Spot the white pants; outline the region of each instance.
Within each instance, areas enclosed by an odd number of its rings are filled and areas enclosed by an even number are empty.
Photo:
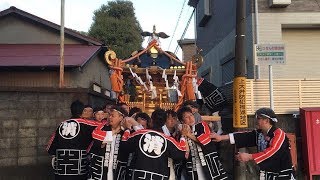
[[[198,180],[206,180],[205,175],[203,169],[204,168],[200,165],[202,164],[196,163],[197,172],[198,178]]]

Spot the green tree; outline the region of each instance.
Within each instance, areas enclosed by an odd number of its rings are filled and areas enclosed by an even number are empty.
[[[138,21],[135,16],[134,8],[132,2],[124,0],[109,1],[106,5],[102,5],[99,9],[94,12],[93,23],[90,28],[88,33],[89,35],[98,39],[106,45],[116,52],[118,58],[124,59],[130,56],[133,51],[141,49],[141,46],[143,39],[141,35],[141,27]]]

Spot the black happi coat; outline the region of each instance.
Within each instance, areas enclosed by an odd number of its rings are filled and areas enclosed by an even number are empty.
[[[55,156],[53,163],[53,167],[55,175],[55,179],[60,180],[68,179],[69,180],[79,180],[86,179],[87,175],[87,150],[89,146],[93,139],[91,135],[94,129],[102,123],[89,120],[81,119],[69,119],[61,123],[55,132],[50,139],[49,144],[48,142],[47,150],[50,155]]]
[[[273,127],[268,131],[266,137],[262,134],[261,130],[254,130],[250,132],[238,133],[233,134],[236,146],[239,148],[244,147],[248,147],[257,146],[259,152],[252,155],[253,159],[259,166],[261,170],[269,172],[277,173],[284,172],[288,172],[286,176],[291,178],[292,170],[292,163],[290,151],[290,146],[288,138],[286,136],[284,131],[279,128]]]
[[[197,139],[199,140],[200,144],[196,143],[190,139],[187,140],[189,145],[190,150],[190,154],[188,159],[186,163],[187,175],[186,180],[198,180],[198,176],[196,166],[196,156],[199,156],[204,175],[206,178],[206,180],[216,180],[229,179],[219,159],[215,144],[211,140],[210,135],[210,131],[209,127],[206,122],[200,122],[192,127],[192,130]]]
[[[121,180],[125,179],[125,170],[128,156],[125,152],[121,152],[121,139],[124,132],[121,130],[116,136],[113,148],[114,154],[111,158],[110,152],[111,154],[112,143],[113,142],[109,141],[105,144],[103,144],[104,139],[108,138],[107,136],[112,139],[112,130],[110,125],[103,125],[105,126],[100,126],[95,129],[92,135],[94,139],[92,143],[92,148],[91,146],[89,157],[90,161],[89,166],[89,180],[107,180],[107,176],[109,163],[112,157],[113,163],[112,167],[113,171],[113,180]]]
[[[169,178],[168,158],[180,160],[185,158],[186,152],[185,140],[182,138],[179,143],[173,138],[165,135],[165,134],[152,130],[144,129],[130,134],[130,131],[126,131],[123,137],[123,142],[125,146],[124,150],[127,150],[128,153],[134,152],[134,160],[135,164],[133,168],[131,178],[132,180],[141,179],[166,180]]]

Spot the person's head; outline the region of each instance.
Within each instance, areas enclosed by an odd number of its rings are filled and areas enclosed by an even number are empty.
[[[257,110],[255,114],[256,124],[257,122],[257,128],[262,130],[267,131],[269,130],[271,126],[275,126],[277,121],[278,121],[275,114],[273,110],[269,108],[261,108]]]
[[[84,108],[84,104],[81,101],[77,100],[75,101],[73,101],[70,107],[71,112],[72,116],[71,118],[80,118],[80,117],[82,113]]]
[[[86,119],[92,119],[93,117],[93,110],[92,106],[88,105],[85,105],[85,106],[82,113],[81,118]]]
[[[171,130],[177,125],[177,113],[175,111],[171,110],[168,110],[166,111],[167,115],[166,123],[165,123],[168,129]]]
[[[140,108],[136,107],[132,107],[129,111],[129,117],[131,117],[136,114],[142,112],[142,110]]]
[[[183,106],[185,107],[180,108],[177,113],[178,118],[181,122],[185,124],[190,125],[190,126],[195,124],[195,119],[192,111],[189,107]]]
[[[104,118],[107,119],[109,118],[111,111],[114,106],[113,104],[106,104],[103,106],[104,116],[105,114]]]
[[[94,109],[94,114],[93,112],[94,118],[95,120],[100,122],[104,119],[105,115],[104,110],[103,112],[103,108],[99,107],[98,107]]]
[[[196,101],[188,100],[184,102],[182,106],[184,106],[189,107],[192,111],[192,113],[195,113],[199,111],[199,107],[200,107],[197,103]]]
[[[111,113],[109,119],[110,122],[109,123],[112,127],[113,128],[120,127],[121,122],[123,118],[128,116],[128,114],[122,107],[118,106],[114,106],[112,110],[111,109]]]
[[[165,110],[159,108],[157,109],[152,113],[151,118],[151,129],[155,130],[162,131],[162,126],[165,125],[166,119],[167,119],[167,115],[165,111]]]
[[[135,120],[140,124],[146,129],[150,127],[149,126],[151,119],[149,115],[145,113],[141,112],[139,113],[137,113],[135,117]]]
[[[129,107],[126,103],[120,102],[122,103],[118,103],[117,106],[119,106],[123,108],[123,109],[127,111],[128,114],[130,109]]]

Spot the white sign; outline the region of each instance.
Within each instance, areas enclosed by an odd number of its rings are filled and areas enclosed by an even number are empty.
[[[285,46],[284,44],[256,44],[255,47],[255,56],[256,62],[260,65],[269,65],[284,64],[286,63],[286,59]]]
[[[93,84],[93,91],[100,93],[101,93],[101,87],[96,84]]]

